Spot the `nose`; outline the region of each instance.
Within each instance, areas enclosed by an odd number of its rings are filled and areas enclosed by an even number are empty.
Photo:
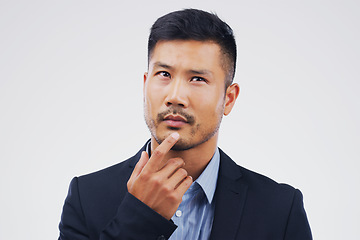
[[[168,87],[169,87],[169,90],[166,98],[165,101],[166,106],[170,107],[171,106],[179,106],[185,108],[187,108],[188,107],[187,90],[185,85],[186,83],[180,79],[173,79],[171,83]]]

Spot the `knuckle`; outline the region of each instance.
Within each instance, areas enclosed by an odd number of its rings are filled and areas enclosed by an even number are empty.
[[[149,180],[150,176],[150,175],[147,171],[143,171],[138,177],[138,179],[142,182],[147,182]]]
[[[178,196],[180,195],[175,192],[172,192],[172,193],[168,195],[168,201],[172,202],[173,203],[178,203],[180,201],[182,200],[180,199],[183,199]]]
[[[151,177],[151,181],[154,186],[155,184],[155,187],[158,187],[162,185],[162,179],[156,175],[154,175]]]
[[[170,195],[173,190],[173,188],[168,185],[164,185],[162,188],[165,193],[169,194],[170,192]]]
[[[174,159],[170,159],[168,162],[168,164],[173,165],[178,165],[178,161],[177,160],[173,158]]]
[[[152,154],[155,158],[160,157],[162,157],[164,154],[162,151],[157,148],[157,149],[154,150]]]
[[[173,158],[172,160],[171,158],[171,163],[174,165],[178,166],[182,166],[184,163],[184,161],[180,158]]]
[[[170,139],[168,136],[165,140],[168,144],[172,144],[174,141],[175,140],[171,137]]]

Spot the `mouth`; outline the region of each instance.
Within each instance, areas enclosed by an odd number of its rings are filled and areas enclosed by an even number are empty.
[[[179,128],[188,123],[188,121],[183,117],[179,115],[166,115],[163,120],[169,127],[174,128]]]

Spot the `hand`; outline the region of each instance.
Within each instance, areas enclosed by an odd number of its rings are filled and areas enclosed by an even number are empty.
[[[184,194],[191,185],[193,181],[186,171],[183,167],[185,163],[181,158],[172,158],[168,160],[164,159],[165,156],[179,139],[179,134],[175,132],[168,136],[153,152],[149,160],[148,154],[144,151],[134,169],[127,184],[128,191],[134,196],[165,218],[169,220],[171,219],[181,202]]]

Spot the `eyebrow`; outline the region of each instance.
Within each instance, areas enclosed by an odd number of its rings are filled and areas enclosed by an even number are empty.
[[[213,74],[213,72],[209,70],[203,69],[191,69],[187,71],[188,73],[198,75],[208,75],[212,76]],[[159,61],[158,62],[153,63],[154,67],[158,67],[167,69],[172,70],[175,68],[167,64],[163,63]]]
[[[189,70],[188,72],[192,74],[199,75],[213,75],[213,73],[211,71],[207,70]]]
[[[164,63],[158,61],[153,64],[155,66],[153,67],[158,67],[167,69],[171,69],[169,70],[173,69],[173,67]]]

